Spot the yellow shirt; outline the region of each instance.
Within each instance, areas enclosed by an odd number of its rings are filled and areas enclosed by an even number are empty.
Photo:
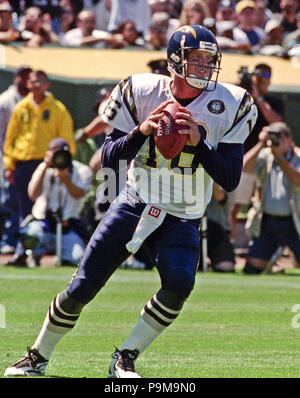
[[[16,161],[25,161],[30,160],[43,159],[48,147],[50,141],[55,138],[62,137],[68,141],[72,155],[75,155],[76,149],[73,127],[73,121],[70,114],[65,106],[49,92],[45,99],[39,104],[35,104],[31,94],[29,94],[17,104],[12,114],[7,128],[4,146],[4,165],[5,169],[15,170]]]

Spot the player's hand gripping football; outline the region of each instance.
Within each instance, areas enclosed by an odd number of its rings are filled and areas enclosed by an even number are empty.
[[[184,107],[180,106],[179,108],[179,112],[177,112],[176,117],[177,115],[176,124],[185,126],[188,128],[178,131],[178,134],[184,135],[188,135],[188,140],[190,145],[194,147],[198,144],[201,138],[200,132],[199,131],[197,122],[194,119],[190,111],[188,110]]]
[[[146,120],[145,120],[140,124],[139,129],[143,135],[148,136],[152,134],[156,131],[158,130],[159,126],[158,121],[162,118],[163,114],[162,110],[166,107],[166,105],[172,102],[171,100],[162,103],[149,114]]]

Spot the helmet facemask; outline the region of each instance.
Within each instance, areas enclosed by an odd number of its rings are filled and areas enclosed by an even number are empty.
[[[202,41],[199,44],[199,48],[186,47],[184,44],[185,40],[185,36],[182,36],[181,47],[177,53],[178,54],[172,54],[169,60],[169,70],[179,76],[185,79],[185,80],[191,87],[206,91],[212,91],[215,89],[220,69],[221,55],[216,44]],[[198,50],[208,55],[207,58],[210,62],[200,63],[196,63],[188,61],[188,56],[191,50],[197,51]]]

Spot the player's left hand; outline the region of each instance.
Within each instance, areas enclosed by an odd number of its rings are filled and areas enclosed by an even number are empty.
[[[201,138],[200,132],[199,131],[197,122],[194,119],[190,111],[188,110],[184,107],[180,106],[179,108],[179,112],[177,112],[176,117],[177,115],[176,123],[180,125],[186,126],[188,128],[178,131],[178,134],[187,134],[188,136],[189,144],[194,147],[198,144]]]

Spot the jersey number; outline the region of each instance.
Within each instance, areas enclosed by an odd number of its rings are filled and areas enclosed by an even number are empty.
[[[116,116],[118,111],[121,107],[121,103],[118,100],[114,99],[111,97],[107,105],[104,110],[104,111],[105,116],[107,116],[108,120],[113,121]]]
[[[176,174],[176,169],[178,169],[183,173],[186,168],[190,168],[193,175],[200,166],[200,162],[197,158],[195,151],[195,148],[189,145],[186,145],[180,154],[173,158],[170,163],[170,167]],[[146,164],[148,167],[155,168],[157,167],[157,163],[156,148],[153,135],[152,134],[149,138],[148,156],[146,160]],[[208,133],[206,129],[203,125],[198,125],[199,131],[203,139],[206,139]]]

